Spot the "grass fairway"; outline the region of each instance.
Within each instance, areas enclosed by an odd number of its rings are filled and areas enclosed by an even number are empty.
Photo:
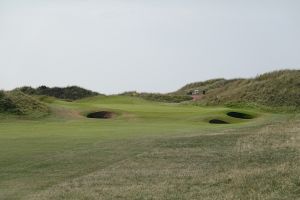
[[[256,110],[232,109],[221,107],[200,107],[188,105],[155,103],[132,97],[119,96],[105,97],[101,96],[70,102],[56,100],[49,102],[52,112],[51,116],[41,119],[28,119],[12,117],[2,117],[0,121],[0,199],[51,199],[55,200],[66,199],[210,199],[300,199],[300,116],[296,114],[278,114],[266,113]],[[89,119],[84,116],[93,111],[109,111],[117,114],[111,119]],[[245,112],[255,117],[247,120],[235,118],[225,115],[230,111]],[[227,121],[230,124],[212,124],[208,123],[212,118]]]

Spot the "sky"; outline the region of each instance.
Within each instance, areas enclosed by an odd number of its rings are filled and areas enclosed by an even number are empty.
[[[7,90],[26,85],[36,87],[41,85],[54,86],[64,86],[77,85],[103,93],[110,94],[133,90],[147,92],[170,92],[178,89],[187,83],[222,77],[227,78],[254,77],[259,74],[270,71],[282,69],[300,69],[300,0],[137,0],[0,0],[0,89]]]

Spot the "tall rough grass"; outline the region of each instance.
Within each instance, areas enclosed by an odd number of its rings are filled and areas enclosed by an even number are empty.
[[[200,103],[212,105],[221,104],[251,104],[249,103],[272,107],[300,107],[300,70],[282,70],[280,71],[276,71],[257,76],[256,78],[248,79],[237,79],[229,80],[219,79],[203,82],[190,84],[177,91],[176,94],[184,94],[196,89],[201,90],[206,90],[206,94],[201,98]]]

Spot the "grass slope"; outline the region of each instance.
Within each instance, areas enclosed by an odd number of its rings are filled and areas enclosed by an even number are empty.
[[[4,115],[11,115],[27,117],[32,118],[40,118],[40,117],[48,115],[50,111],[48,107],[37,99],[31,96],[25,94],[20,91],[2,92],[4,91],[0,92],[0,115],[4,117],[6,116]]]
[[[216,79],[203,82],[188,84],[179,90],[174,94],[186,94],[196,89],[201,91],[205,89],[206,93],[200,101],[201,103],[211,105],[222,104],[243,103],[247,104],[252,103],[272,107],[278,107],[282,106],[291,107],[300,107],[300,70],[283,70],[264,74],[252,79],[236,79],[230,80],[220,79]]]
[[[152,102],[140,98],[123,96],[98,96],[70,102],[53,99],[47,103],[53,113],[46,118],[31,120],[9,118],[0,120],[0,199],[8,200],[13,199],[39,200],[46,199],[79,199],[208,199],[297,199],[300,194],[299,186],[300,182],[299,158],[300,148],[300,116],[296,114],[276,114],[260,112],[253,109],[231,109],[220,106],[208,107]],[[98,119],[90,119],[83,117],[90,111],[110,110],[119,113],[116,117],[108,120]],[[247,120],[231,118],[225,114],[230,111],[245,112],[254,115],[255,119]],[[225,125],[214,125],[207,123],[210,118],[221,118],[232,123]]]

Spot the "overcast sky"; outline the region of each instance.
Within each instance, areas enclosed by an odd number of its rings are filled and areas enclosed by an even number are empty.
[[[287,68],[300,69],[300,0],[137,0],[4,0],[0,0],[0,89],[10,89],[24,85],[37,86],[41,85],[58,86],[77,85],[108,94],[132,90],[152,92],[168,92],[176,90],[186,83],[221,77],[229,78],[240,77],[252,77],[267,71]]]

